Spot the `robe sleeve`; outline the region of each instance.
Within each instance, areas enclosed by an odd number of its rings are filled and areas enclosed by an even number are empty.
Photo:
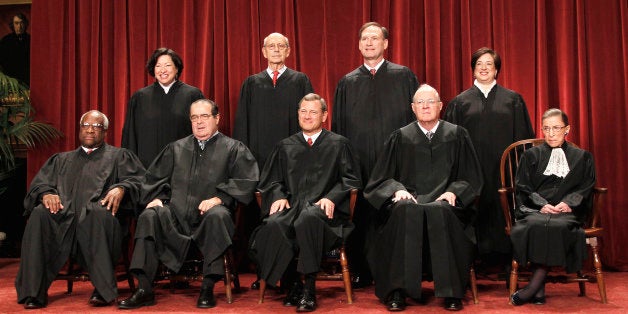
[[[590,152],[585,151],[582,157],[583,169],[582,177],[579,177],[576,186],[567,194],[562,199],[562,201],[571,207],[575,211],[579,211],[575,214],[578,216],[584,216],[589,213],[582,212],[588,210],[588,206],[584,206],[583,202],[586,202],[589,198],[595,185],[596,180],[595,169],[593,158]]]
[[[290,199],[290,194],[285,181],[286,172],[284,168],[285,162],[281,162],[284,157],[281,153],[281,144],[277,144],[267,159],[263,169],[257,190],[262,193],[262,197],[261,216],[263,217],[269,214],[271,204],[275,201],[281,199]]]
[[[340,117],[345,117],[342,111],[346,106],[346,97],[345,78],[342,78],[338,83],[336,88],[333,106],[331,129],[334,132],[342,135],[346,135],[345,125],[344,121],[340,121]]]
[[[136,137],[135,128],[135,110],[138,102],[137,99],[140,95],[136,92],[130,99],[127,105],[126,114],[125,120],[122,133],[121,147],[126,148],[136,154],[138,153],[137,141]]]
[[[140,197],[141,183],[145,173],[145,170],[141,162],[137,156],[128,150],[122,149],[116,161],[117,175],[119,182],[111,186],[109,190],[119,186],[123,187],[125,190],[125,194],[122,207],[131,209],[138,208],[140,204]]]
[[[249,136],[249,124],[248,107],[251,102],[250,95],[250,78],[247,78],[243,83],[240,92],[236,114],[233,132],[233,138],[238,140],[242,142],[246,145],[250,145]]]
[[[254,157],[247,147],[242,142],[238,142],[233,147],[230,155],[229,172],[229,178],[224,182],[220,183],[216,186],[218,197],[229,207],[233,205],[234,199],[244,204],[250,203],[253,199],[254,192],[259,180],[259,171],[257,163]]]
[[[459,207],[469,207],[480,194],[483,184],[483,179],[479,162],[470,137],[466,129],[458,126],[459,135],[458,140],[457,159],[450,175],[450,182],[446,190],[447,192],[451,192],[456,195],[457,201],[461,203]]]
[[[166,203],[171,199],[171,193],[170,180],[174,166],[175,161],[173,144],[171,143],[166,146],[159,154],[151,164],[146,171],[145,177],[141,185],[140,198],[140,206],[146,205],[156,197]]]
[[[395,130],[387,141],[384,148],[377,161],[372,172],[368,183],[364,191],[365,198],[377,209],[381,209],[384,204],[389,201],[396,191],[403,190],[407,190],[403,184],[393,178],[398,177],[397,172],[397,158],[398,146],[402,136],[400,130]]]
[[[57,182],[57,176],[59,172],[60,162],[60,154],[55,154],[49,158],[36,175],[31,182],[29,190],[24,200],[24,207],[25,211],[23,215],[27,216],[31,213],[34,207],[40,204],[44,194],[59,194],[56,184]]]
[[[513,124],[514,128],[513,132],[514,136],[513,142],[515,142],[524,139],[535,138],[535,134],[526,105],[523,98],[520,94],[516,94],[514,102],[514,110]]]
[[[361,181],[359,173],[359,168],[356,162],[350,145],[347,143],[342,146],[342,152],[337,160],[339,172],[337,181],[329,191],[325,194],[324,198],[328,198],[336,205],[338,205],[348,197],[352,189],[361,189]]]

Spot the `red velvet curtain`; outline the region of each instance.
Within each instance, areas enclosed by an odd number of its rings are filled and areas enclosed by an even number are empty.
[[[626,0],[493,1],[489,0],[406,0],[161,0],[33,0],[31,30],[32,36],[32,101],[38,112],[38,119],[50,122],[65,133],[66,137],[59,145],[29,153],[29,178],[52,153],[76,148],[77,120],[87,109],[100,109],[112,119],[107,142],[119,146],[127,101],[134,91],[152,82],[144,69],[147,58],[156,47],[168,46],[182,55],[185,66],[180,79],[200,88],[208,98],[216,100],[221,109],[221,132],[231,134],[241,83],[247,76],[262,70],[266,66],[261,54],[261,41],[268,33],[283,32],[290,40],[292,51],[287,65],[308,74],[316,91],[331,102],[337,81],[362,63],[358,47],[358,29],[366,21],[376,20],[391,29],[387,59],[410,67],[422,81],[437,87],[445,103],[472,84],[470,53],[483,46],[490,46],[500,53],[503,64],[498,83],[523,94],[538,134],[541,114],[550,107],[559,107],[569,114],[573,128],[568,139],[593,152],[597,162],[598,184],[611,188],[602,218],[606,233],[603,245],[604,264],[615,269],[628,270],[628,252],[620,245],[628,239],[628,210],[628,198],[624,192],[628,173],[625,159],[628,152],[625,122],[628,115],[628,5]]]

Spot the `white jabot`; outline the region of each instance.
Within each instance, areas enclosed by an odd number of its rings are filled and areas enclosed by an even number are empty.
[[[560,148],[553,148],[551,154],[548,164],[543,174],[548,176],[553,175],[564,178],[570,171],[569,167],[564,151]]]

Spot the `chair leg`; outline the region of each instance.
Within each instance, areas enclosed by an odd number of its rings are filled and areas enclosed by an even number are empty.
[[[474,304],[478,304],[479,302],[477,287],[477,281],[475,271],[473,266],[471,266],[470,269],[470,282],[472,295],[474,303]]]
[[[228,305],[233,303],[231,284],[231,264],[228,257],[228,253],[225,253],[223,256],[225,275],[225,288],[227,300]]]
[[[518,280],[518,266],[519,266],[518,262],[514,259],[513,258],[511,265],[510,281],[509,294],[508,301],[509,299],[509,304],[512,304],[510,300],[510,296],[516,291]]]
[[[348,261],[347,259],[344,244],[340,249],[340,261],[342,270],[342,274],[344,283],[345,290],[347,297],[347,303],[352,305],[353,301],[352,296],[351,277],[348,265]]]
[[[593,252],[593,260],[598,287],[602,303],[608,303],[607,299],[605,283],[603,276],[602,268],[602,264],[599,255],[599,249],[597,243],[597,238],[594,237],[589,239],[590,244]]]
[[[264,279],[260,279],[259,281],[260,285],[259,292],[259,297],[258,304],[262,304],[264,301],[264,296],[266,288],[266,282]]]

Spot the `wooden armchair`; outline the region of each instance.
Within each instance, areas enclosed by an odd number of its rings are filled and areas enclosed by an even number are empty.
[[[585,282],[597,283],[602,303],[607,303],[607,299],[604,279],[602,269],[602,265],[599,253],[598,238],[602,236],[603,228],[600,227],[600,219],[599,214],[603,203],[603,196],[607,193],[607,188],[599,187],[594,187],[592,210],[584,227],[587,243],[592,250],[593,260],[593,264],[595,276],[584,275],[580,270],[575,276],[555,275],[548,275],[546,282],[558,282],[563,283],[578,282],[580,290],[579,296],[585,296]],[[507,147],[502,156],[500,164],[501,187],[498,191],[500,195],[500,200],[506,222],[505,232],[509,237],[514,220],[515,198],[515,187],[514,182],[517,169],[521,157],[525,151],[530,148],[544,143],[544,139],[528,139],[516,142]],[[518,281],[528,279],[519,277],[519,263],[513,258],[509,284],[509,295],[513,294],[517,288]],[[568,143],[571,145],[576,146],[574,143]]]
[[[345,250],[345,244],[344,243],[338,248],[323,255],[322,270],[317,275],[316,280],[323,280],[327,281],[334,280],[343,281],[348,304],[353,304],[351,281],[351,276],[348,265],[348,261]],[[357,189],[352,189],[350,193],[350,219],[354,218],[353,217],[357,197]],[[259,299],[258,304],[263,304],[266,287],[266,281],[262,279],[260,280]],[[260,192],[255,193],[258,204],[261,209],[262,203],[262,196]],[[338,272],[338,264],[340,264],[340,272]]]

